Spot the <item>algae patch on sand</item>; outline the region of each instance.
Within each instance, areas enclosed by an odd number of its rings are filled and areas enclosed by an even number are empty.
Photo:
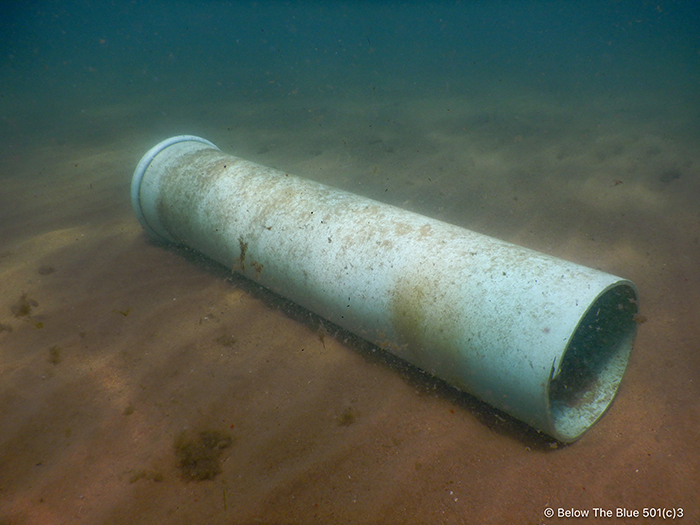
[[[223,432],[215,430],[202,430],[194,438],[183,432],[176,437],[174,447],[182,477],[188,481],[199,481],[212,479],[221,472],[220,460],[223,450],[227,448],[233,444],[233,437]]]
[[[129,484],[132,484],[142,479],[156,482],[160,482],[164,480],[164,474],[158,470],[138,469],[129,472]]]
[[[62,362],[61,351],[58,346],[54,346],[49,349],[49,353],[48,362],[53,365],[57,365]]]
[[[336,417],[337,425],[346,427],[352,425],[356,420],[359,414],[354,408],[348,406],[341,414]]]
[[[32,309],[38,307],[39,305],[37,301],[31,298],[30,298],[25,292],[15,304],[11,306],[11,311],[14,316],[18,318],[23,317],[30,317],[31,315]]]

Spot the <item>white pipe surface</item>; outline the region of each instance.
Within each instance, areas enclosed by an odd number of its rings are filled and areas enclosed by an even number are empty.
[[[152,148],[139,163],[132,182],[132,202],[137,217],[149,234],[159,239],[188,246],[432,374],[564,442],[574,441],[599,419],[611,402],[623,375],[636,333],[637,289],[630,281],[241,159],[221,152],[211,143],[197,137],[183,136],[170,139]]]

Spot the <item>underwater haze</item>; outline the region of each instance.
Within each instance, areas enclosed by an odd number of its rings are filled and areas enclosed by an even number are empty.
[[[212,523],[479,523],[564,524],[564,510],[576,510],[584,523],[657,523],[672,515],[682,523],[700,522],[700,152],[700,4],[693,1],[288,1],[35,1],[0,3],[0,523]],[[632,280],[639,289],[638,334],[625,375],[608,413],[576,442],[565,445],[386,353],[193,251],[156,243],[141,228],[130,203],[131,175],[142,156],[159,141],[182,134],[202,136],[227,153]]]

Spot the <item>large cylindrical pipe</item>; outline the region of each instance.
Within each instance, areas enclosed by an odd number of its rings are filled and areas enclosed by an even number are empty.
[[[636,333],[637,289],[630,281],[241,159],[221,152],[216,146],[199,137],[181,136],[162,142],[149,151],[137,166],[132,183],[132,202],[137,218],[153,237],[193,248],[285,297],[565,443],[575,440],[601,417],[613,399],[624,372]]]

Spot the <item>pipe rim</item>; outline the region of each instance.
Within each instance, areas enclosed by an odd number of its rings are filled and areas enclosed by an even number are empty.
[[[635,316],[638,311],[638,291],[632,282],[622,279],[600,292],[581,317],[563,353],[558,367],[553,364],[547,388],[549,411],[554,437],[564,442],[571,442],[577,439],[600,419],[611,405],[626,369],[638,326]]]
[[[147,232],[147,233],[155,238],[164,241],[168,241],[150,226],[142,210],[140,194],[141,186],[146,172],[151,163],[162,151],[175,144],[183,142],[199,142],[207,145],[219,150],[217,146],[211,142],[203,138],[192,135],[178,135],[165,140],[150,149],[140,160],[133,174],[131,188],[131,198],[132,206],[139,222]]]

